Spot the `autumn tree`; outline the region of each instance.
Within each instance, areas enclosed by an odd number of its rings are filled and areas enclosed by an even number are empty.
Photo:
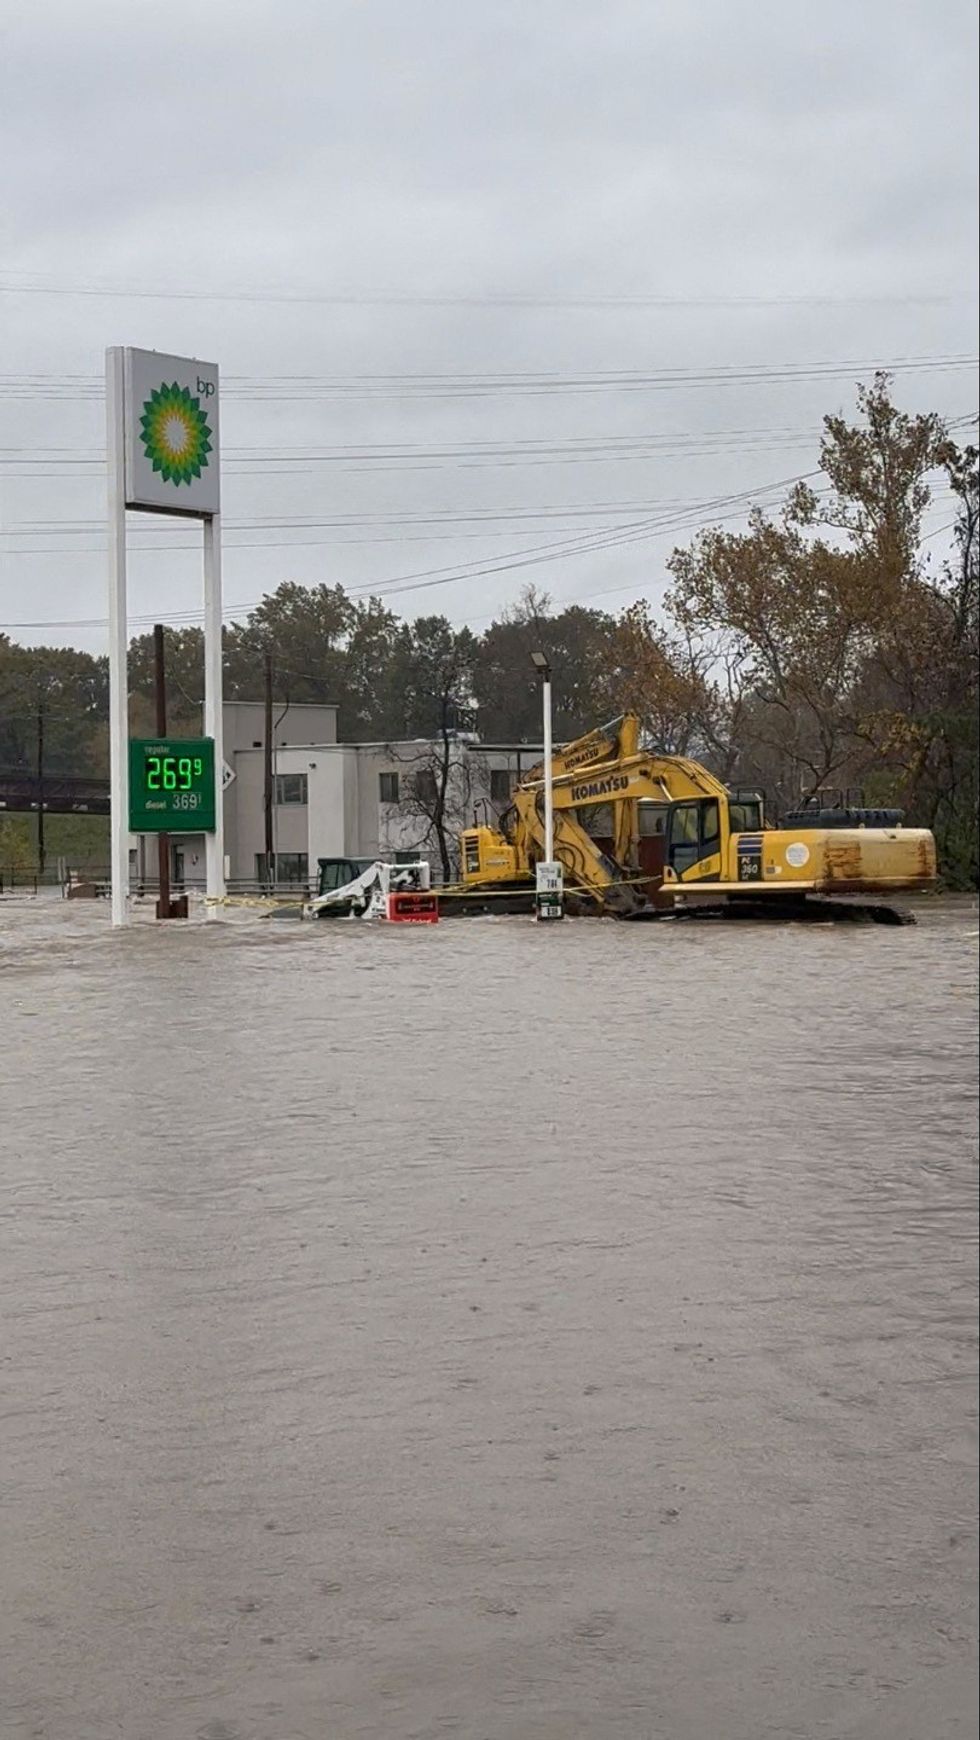
[[[624,610],[616,624],[610,645],[609,689],[621,710],[634,712],[640,717],[647,740],[666,753],[713,759],[723,777],[728,774],[738,716],[737,705],[727,691],[724,659],[717,659],[707,641],[671,631],[656,621],[647,602],[642,600]]]
[[[948,446],[943,461],[956,505],[955,554],[935,575],[923,566],[908,578],[883,626],[859,685],[856,730],[875,749],[877,790],[906,807],[911,817],[934,830],[943,870],[956,885],[976,885],[978,865],[977,813],[978,793],[978,594],[980,498],[977,449]]]
[[[858,391],[861,422],[853,426],[837,415],[826,419],[820,461],[830,487],[820,494],[801,484],[778,519],[754,510],[745,533],[706,530],[689,549],[675,551],[668,564],[674,583],[666,604],[674,625],[689,642],[710,647],[716,669],[724,667],[737,713],[738,762],[743,771],[761,770],[781,807],[827,788],[856,784],[880,762],[884,749],[860,715],[860,688],[883,637],[908,604],[910,588],[918,584],[917,566],[922,514],[929,500],[928,475],[943,463],[949,446],[938,417],[902,414],[890,402],[888,377],[879,374],[871,388]]]
[[[831,488],[818,495],[809,482],[801,482],[790,497],[789,520],[798,526],[821,526],[842,534],[851,550],[864,556],[873,570],[874,584],[883,613],[896,590],[918,572],[922,514],[930,501],[929,475],[944,465],[952,449],[944,425],[935,413],[911,415],[898,409],[891,400],[891,379],[885,371],[877,372],[870,387],[858,386],[857,403],[861,423],[849,424],[840,414],[825,416],[819,464]]]

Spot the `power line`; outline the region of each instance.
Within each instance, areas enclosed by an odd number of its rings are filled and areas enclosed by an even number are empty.
[[[442,308],[446,307],[556,309],[607,309],[618,311],[656,307],[665,309],[899,305],[903,306],[944,305],[972,300],[967,291],[954,296],[946,292],[865,293],[857,296],[830,293],[717,295],[670,295],[648,292],[607,295],[572,294],[555,297],[523,292],[439,293],[363,290],[281,289],[191,290],[176,288],[53,283],[26,276],[18,282],[9,272],[0,283],[0,294],[139,300],[241,303],[276,303],[363,307]]]
[[[240,463],[224,468],[234,476],[297,475],[297,468],[321,464],[340,464],[356,470],[355,461],[370,469],[398,466],[444,470],[446,461],[475,469],[490,466],[590,463],[652,458],[680,459],[775,451],[810,445],[821,436],[819,430],[778,426],[770,428],[697,432],[632,433],[554,438],[532,437],[477,439],[459,444],[412,442],[346,443],[317,448],[295,444],[278,449],[227,447],[223,455]],[[55,448],[0,448],[0,467],[34,466],[43,454],[53,467],[101,468],[105,464],[103,451],[91,448],[87,453]],[[976,413],[958,413],[943,419],[952,432],[976,423]],[[69,475],[53,470],[42,472],[10,472],[11,477]],[[285,470],[245,470],[243,466],[266,466],[271,463]]]
[[[595,452],[663,451],[667,455],[689,456],[694,448],[710,452],[738,452],[764,441],[783,446],[790,440],[812,443],[820,433],[812,427],[761,428],[736,431],[671,432],[634,432],[552,437],[529,436],[478,438],[462,441],[391,441],[344,443],[316,446],[288,443],[278,448],[226,446],[221,457],[246,465],[274,462],[283,466],[305,461],[335,462],[443,458],[550,456],[568,451],[588,454]],[[35,464],[47,458],[52,465],[105,466],[103,449],[18,448],[0,449],[0,464]]]
[[[319,537],[222,539],[225,550],[280,550],[284,549],[372,547],[390,544],[400,545],[483,540],[510,536],[512,527],[504,526],[497,529],[486,527],[473,531],[432,531],[361,537]],[[43,545],[7,551],[9,558],[56,556],[101,555],[107,550],[104,542],[80,546]],[[131,553],[166,555],[179,551],[200,551],[199,541],[148,544],[130,543],[128,547]],[[551,526],[537,530],[514,517],[528,537],[551,537],[555,532],[581,535],[581,529],[571,525]],[[950,488],[932,490],[932,500],[949,499],[956,493]],[[694,500],[673,504],[675,510],[700,507],[700,502]],[[637,504],[633,509],[618,511],[648,512],[651,504]],[[595,535],[615,528],[596,528]],[[20,533],[19,537],[42,534]],[[297,530],[310,529],[300,525]]]
[[[511,552],[509,558],[481,566],[468,563],[466,573],[455,570],[429,570],[384,582],[344,588],[349,596],[391,597],[437,586],[456,584],[488,575],[630,544],[745,517],[746,503],[766,507],[776,503],[768,498],[773,491],[821,475],[819,470],[700,505],[711,511],[700,518],[669,515],[658,521],[640,522],[624,536],[612,528],[611,535],[597,532],[584,539],[546,547],[538,551]],[[4,624],[4,629],[95,628],[105,627],[106,618],[60,619]],[[162,617],[171,622],[193,626],[203,618],[203,611],[171,612],[157,610],[149,614],[130,617],[131,627],[149,627]],[[632,582],[559,597],[557,603],[585,602],[631,590]],[[253,612],[263,600],[225,606],[226,619]],[[952,520],[922,536],[921,543],[952,529],[956,522]],[[733,503],[730,512],[713,511]],[[467,618],[470,623],[493,618]]]
[[[666,497],[656,501],[600,501],[568,503],[525,504],[513,506],[467,508],[463,506],[409,510],[403,513],[387,512],[339,515],[324,519],[310,515],[248,516],[233,521],[223,515],[222,529],[282,530],[287,529],[340,529],[348,527],[411,525],[439,525],[449,523],[482,523],[502,520],[566,516],[587,517],[597,513],[636,513],[695,505],[700,498]],[[6,536],[33,536],[56,532],[85,534],[104,527],[104,515],[83,519],[59,520],[47,519],[24,521],[6,529]]]
[[[227,400],[270,402],[407,398],[448,399],[511,396],[547,397],[614,392],[657,392],[691,388],[799,383],[845,378],[880,369],[893,374],[943,373],[977,366],[979,359],[970,352],[938,355],[831,359],[817,362],[705,365],[641,370],[562,373],[521,371],[468,374],[362,375],[224,376],[221,395]],[[101,402],[105,384],[100,376],[59,376],[52,374],[9,374],[0,377],[0,397],[41,403],[47,399]]]
[[[929,532],[924,534],[920,542],[924,542],[936,537],[945,532],[953,529],[957,522],[955,519],[945,523]]]
[[[706,522],[676,514],[644,519],[619,527],[608,527],[571,539],[563,539],[540,548],[510,551],[492,563],[476,561],[420,571],[376,583],[346,589],[351,596],[363,595],[385,597],[463,582],[530,565],[591,553]],[[818,469],[701,503],[698,509],[710,519],[713,510],[737,503],[764,503],[764,498],[821,474]],[[9,623],[3,626],[12,629],[57,627],[95,628],[105,626],[105,618],[88,618]],[[203,617],[202,610],[166,614],[171,621],[195,621]],[[161,619],[159,612],[149,616],[131,618],[132,623],[151,623]],[[226,615],[256,608],[255,604],[226,607]]]
[[[343,538],[324,537],[258,540],[254,539],[231,540],[222,538],[222,545],[224,550],[297,550],[307,548],[331,548],[372,547],[390,544],[401,545],[483,540],[513,536],[513,527],[475,531],[431,532],[412,534]],[[80,556],[105,554],[106,545],[102,543],[82,546],[39,546],[5,552],[8,560],[39,556]],[[156,556],[186,551],[200,550],[200,544],[189,542],[151,545],[128,543],[129,553],[150,554]],[[522,527],[526,536],[550,537],[557,530],[570,534],[582,528],[553,526],[536,531],[529,527]]]
[[[588,606],[594,599],[613,596],[620,593],[635,590],[632,581],[620,584],[598,588],[591,588],[584,592],[569,594],[560,594],[551,599],[554,603],[566,606],[577,603]],[[711,516],[710,525],[726,523],[744,516],[744,509],[737,509],[731,512]],[[954,519],[920,537],[920,546],[932,538],[952,529],[956,523]],[[493,621],[494,617],[493,613],[478,617],[468,617],[464,620],[467,626]],[[827,494],[828,490],[815,490],[816,495]],[[703,521],[702,525],[710,523]]]

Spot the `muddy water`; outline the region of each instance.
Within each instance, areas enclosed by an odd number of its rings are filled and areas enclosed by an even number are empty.
[[[0,904],[2,1669],[1,1740],[764,1740],[940,1740],[968,1732],[975,1625],[976,909],[932,906],[917,930],[457,922],[426,931],[259,921],[109,931],[104,910]]]

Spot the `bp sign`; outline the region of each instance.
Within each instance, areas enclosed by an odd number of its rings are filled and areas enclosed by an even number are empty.
[[[219,441],[219,378],[216,364],[160,352],[113,346],[106,351],[110,775],[111,779],[111,886],[113,926],[128,922],[129,832],[204,832],[209,916],[213,916],[224,893],[223,814],[215,793],[215,765],[223,767]],[[205,661],[203,740],[128,740],[127,509],[201,519],[202,523]]]
[[[127,508],[205,517],[219,514],[218,368],[215,364],[130,348],[125,351],[125,499]]]
[[[129,747],[129,828],[132,833],[160,832],[214,832],[216,822],[214,739],[157,739],[131,739]]]

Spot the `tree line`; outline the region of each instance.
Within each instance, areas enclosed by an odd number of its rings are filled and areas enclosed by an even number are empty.
[[[566,740],[628,708],[638,711],[657,747],[703,760],[727,783],[761,787],[774,817],[816,792],[861,792],[866,803],[902,807],[908,820],[934,829],[945,876],[952,887],[978,885],[978,453],[952,443],[938,415],[905,413],[894,404],[887,375],[858,390],[855,417],[826,416],[814,478],[798,484],[777,516],[755,511],[741,532],[709,527],[668,559],[669,588],[659,606],[640,601],[617,614],[577,605],[555,610],[547,596],[530,587],[480,635],[436,613],[405,623],[377,597],[355,598],[340,584],[282,584],[223,636],[226,697],[258,700],[271,657],[277,701],[335,702],[341,741],[433,739],[444,746],[457,731],[476,731],[484,743],[536,742],[540,733],[540,703],[529,653],[544,650],[553,669],[556,740]],[[0,634],[0,769],[33,768],[41,718],[47,771],[104,773],[107,766],[107,661],[69,648],[21,647]],[[198,627],[167,631],[168,706],[176,732],[198,726],[203,688],[203,633]],[[130,645],[131,728],[137,733],[153,731],[153,642],[147,633]],[[950,498],[953,556],[937,563],[923,539],[923,515],[938,485]]]

